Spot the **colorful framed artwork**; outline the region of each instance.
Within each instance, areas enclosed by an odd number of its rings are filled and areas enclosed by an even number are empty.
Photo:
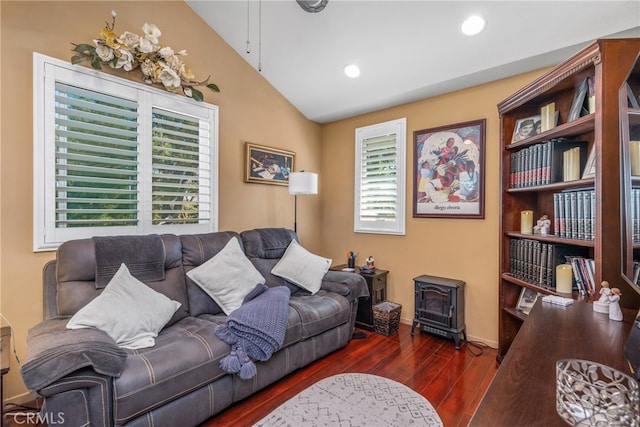
[[[413,218],[461,218],[480,219],[484,218],[485,133],[486,119],[481,119],[452,125],[422,130],[414,132],[414,167]]]
[[[294,169],[295,152],[293,152],[270,147],[262,146],[247,142],[245,145],[245,182],[288,186],[289,175]]]

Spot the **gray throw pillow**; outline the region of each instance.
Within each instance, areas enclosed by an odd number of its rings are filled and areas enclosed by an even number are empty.
[[[67,324],[67,329],[89,328],[93,327],[105,332],[121,347],[133,349],[152,347],[159,332],[167,323],[181,304],[152,289],[132,276],[124,263],[117,272],[99,296],[95,298],[75,314]]]
[[[282,257],[270,272],[274,275],[285,279],[307,290],[313,294],[317,293],[321,286],[323,277],[327,272],[333,260],[327,258],[323,258],[308,251],[297,242],[292,240]]]
[[[264,284],[265,280],[244,253],[237,238],[233,237],[227,243],[223,249],[210,259],[199,266],[187,272],[188,276],[213,299],[224,312],[228,315],[240,306],[247,295],[259,284]]]

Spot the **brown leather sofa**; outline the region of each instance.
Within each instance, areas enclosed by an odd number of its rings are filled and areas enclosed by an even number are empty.
[[[67,319],[102,292],[95,287],[96,263],[93,239],[86,239],[66,242],[58,249],[56,259],[44,267],[44,321],[31,330],[27,343],[27,366],[50,363],[64,374],[33,390],[45,398],[43,415],[46,419],[63,420],[65,426],[194,426],[212,417],[235,402],[241,400],[292,372],[347,344],[352,336],[359,297],[368,295],[366,284],[362,276],[352,273],[328,271],[323,280],[321,290],[314,295],[270,273],[296,234],[290,230],[275,228],[247,230],[241,233],[225,232],[191,235],[161,235],[165,253],[164,280],[144,283],[183,305],[159,334],[153,347],[134,350],[108,347],[111,355],[122,351],[124,362],[119,376],[95,372],[101,361],[94,355],[68,353],[66,361],[77,357],[79,369],[74,370],[55,365],[59,352],[65,357],[65,337],[72,337],[65,327]],[[291,290],[286,335],[282,347],[265,362],[256,362],[257,376],[245,381],[220,369],[220,360],[230,353],[230,346],[219,339],[214,332],[214,326],[225,323],[226,317],[218,305],[185,274],[213,256],[233,237],[238,237],[245,254],[266,280],[267,287],[286,286]],[[43,349],[41,336],[55,343]]]

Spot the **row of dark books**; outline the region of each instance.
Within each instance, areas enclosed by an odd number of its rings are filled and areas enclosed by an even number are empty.
[[[538,286],[545,288],[555,289],[556,284],[555,269],[558,264],[563,264],[574,258],[584,258],[588,255],[587,248],[548,243],[538,241],[529,239],[511,239],[510,244],[510,271],[511,275],[519,279]],[[574,286],[578,289],[577,284],[574,271]]]
[[[595,237],[595,190],[583,190],[581,191],[570,191],[558,193],[554,193],[553,197],[554,205],[554,235],[562,238],[593,241]]]
[[[631,191],[631,221],[631,225],[632,237],[633,243],[640,243],[640,189],[634,187]]]
[[[563,138],[557,138],[537,144],[529,146],[511,154],[510,175],[510,188],[524,188],[550,184],[563,181],[563,153],[568,150],[575,148],[579,148],[579,160],[574,167],[579,168],[578,176],[584,168],[586,161],[587,142],[581,141],[574,141]]]

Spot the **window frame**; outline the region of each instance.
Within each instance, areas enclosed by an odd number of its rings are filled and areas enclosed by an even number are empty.
[[[406,235],[406,117],[385,122],[358,128],[355,131],[355,153],[354,228],[354,232],[359,233]],[[395,220],[381,220],[367,221],[360,218],[362,199],[362,170],[363,140],[392,134],[396,134],[395,142],[396,150],[395,155],[396,177],[396,190],[395,205],[396,213]]]
[[[34,52],[33,57],[33,178],[33,248],[34,252],[54,250],[66,240],[102,235],[165,233],[179,234],[218,231],[218,196],[219,188],[218,167],[218,127],[219,115],[217,106],[197,101],[142,84]],[[138,218],[137,225],[126,226],[81,227],[56,228],[56,180],[55,176],[56,164],[55,109],[55,81],[78,86],[103,93],[133,100],[138,104]],[[196,224],[173,224],[153,225],[151,213],[152,154],[153,142],[151,127],[152,118],[151,113],[153,107],[197,118],[208,130],[209,176],[207,180],[210,190],[209,209],[205,210],[208,222]]]

